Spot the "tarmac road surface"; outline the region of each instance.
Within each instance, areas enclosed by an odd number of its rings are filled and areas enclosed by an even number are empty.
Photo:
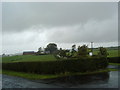
[[[23,78],[10,76],[6,75],[2,75],[0,73],[0,78],[2,76],[2,88],[59,88],[60,86],[51,85],[49,84],[50,85],[41,83],[33,82],[31,81]]]

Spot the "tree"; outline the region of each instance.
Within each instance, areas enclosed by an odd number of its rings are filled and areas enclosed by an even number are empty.
[[[5,52],[4,54],[3,52],[2,57],[5,56]]]
[[[106,48],[100,47],[99,50],[98,55],[101,57],[107,57],[108,53]]]
[[[67,54],[71,53],[69,52],[70,50],[60,48],[60,50],[58,50],[58,55],[63,58],[67,58],[71,56]]]
[[[76,49],[76,45],[74,45],[76,44],[72,45],[72,50],[75,50]]]
[[[78,56],[87,56],[88,54],[88,47],[85,45],[81,46],[78,46]]]
[[[55,53],[57,50],[57,45],[54,43],[49,43],[45,49],[45,51],[49,51],[51,55],[52,54]]]
[[[72,52],[71,50],[72,57],[76,57],[76,45],[74,45],[76,44],[72,45]]]
[[[42,48],[40,48],[42,47],[38,48],[38,52],[36,53],[40,54],[42,52]]]
[[[62,57],[66,57],[66,50],[60,50],[59,53],[60,56]]]

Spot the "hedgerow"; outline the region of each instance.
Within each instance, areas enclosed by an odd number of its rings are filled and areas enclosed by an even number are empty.
[[[80,72],[93,71],[106,68],[108,64],[108,62],[106,58],[90,57],[91,58],[86,57],[88,58],[75,59],[59,60],[53,61],[49,61],[33,62],[24,62],[8,63],[3,63],[2,65],[2,69],[6,70],[10,70],[22,72],[36,73],[43,74],[55,74],[69,72]]]

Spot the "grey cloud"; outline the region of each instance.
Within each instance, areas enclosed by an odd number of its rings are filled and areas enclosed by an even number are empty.
[[[103,20],[107,18],[110,18],[113,14],[117,12],[116,8],[117,3],[91,3],[81,3],[76,2],[72,3],[56,3],[45,3],[41,2],[37,3],[29,2],[25,3],[16,2],[18,3],[12,2],[7,2],[3,3],[3,8],[2,6],[3,12],[3,32],[7,32],[20,31],[27,29],[25,28],[30,28],[31,26],[38,25],[44,25],[47,27],[57,26],[61,26],[72,25],[80,23],[84,23],[90,19],[94,19]]]
[[[3,2],[2,5],[2,26],[3,34],[2,32],[3,40],[2,38],[3,44],[3,53],[12,53],[21,52],[25,50],[38,50],[36,49],[40,47],[44,47],[50,42],[54,42],[60,45],[57,46],[68,48],[68,46],[70,49],[72,44],[73,44],[85,42],[88,43],[92,41],[97,43],[103,45],[102,43],[104,42],[104,45],[116,45],[116,43],[110,43],[112,42],[116,42],[118,38],[118,31],[117,26],[118,28],[117,19],[118,10],[117,7],[117,3],[112,3],[114,2],[108,3],[104,3],[106,2],[100,3],[92,3],[94,2],[86,3],[80,2],[72,3],[74,2],[66,3],[55,3],[51,2],[43,3],[44,2],[36,3],[30,2],[24,3],[20,2],[14,3],[16,2]]]
[[[55,41],[61,43],[73,43],[88,42],[94,41],[95,42],[111,42],[118,41],[118,31],[117,26],[118,28],[117,21],[117,16],[113,16],[112,18],[101,21],[96,20],[92,19],[94,20],[90,20],[84,24],[80,24],[66,27],[60,27],[62,28],[57,27],[50,32],[47,32],[49,33],[45,36],[48,36],[48,41]]]
[[[37,50],[40,46],[42,47],[44,46],[46,42],[45,37],[43,33],[35,32],[31,30],[26,30],[28,31],[24,31],[17,33],[4,33],[2,37],[3,37],[2,39],[3,43],[2,41],[3,46],[3,50],[2,48],[3,53],[11,53],[22,52],[26,50]]]

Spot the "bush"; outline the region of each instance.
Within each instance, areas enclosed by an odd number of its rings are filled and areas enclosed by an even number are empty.
[[[10,70],[24,72],[34,73],[45,74],[55,74],[59,73],[72,72],[81,72],[92,71],[106,68],[108,64],[107,60],[104,58],[95,58],[91,57],[89,58],[73,59],[65,60],[49,61],[33,62],[26,62],[10,63],[3,63],[2,68],[6,70]]]
[[[106,48],[100,47],[99,50],[98,55],[101,57],[107,57],[107,55],[109,55]]]
[[[85,56],[83,57],[88,56],[88,47],[85,45],[81,46],[78,46],[78,56]]]
[[[110,63],[120,63],[119,57],[109,57],[107,58]]]

